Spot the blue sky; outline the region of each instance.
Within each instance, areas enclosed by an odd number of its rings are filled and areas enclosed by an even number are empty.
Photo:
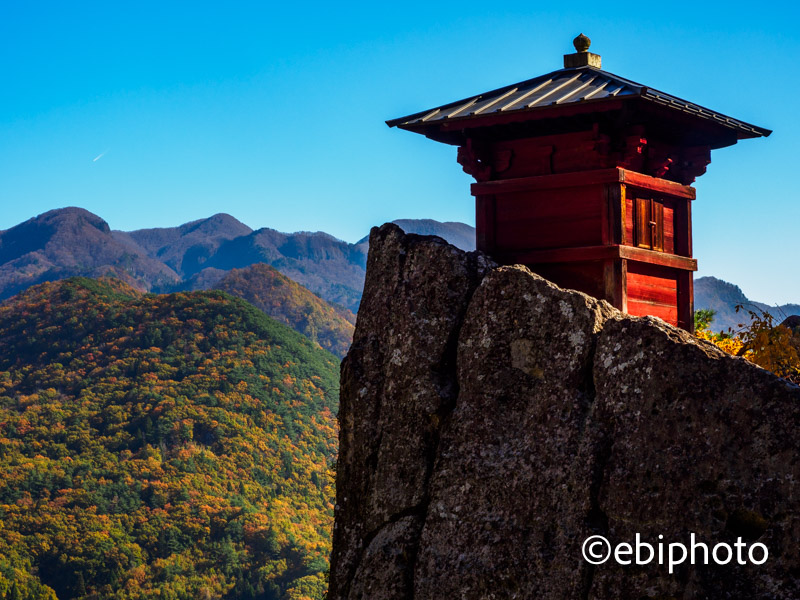
[[[714,275],[740,285],[749,297],[771,303],[800,302],[800,278],[796,276],[800,244],[797,180],[800,9],[793,3],[763,5],[741,2],[680,4],[569,2],[456,2],[387,4],[166,2],[29,2],[0,5],[0,230],[53,208],[76,204],[98,214],[119,230],[174,225],[226,211],[254,228],[266,226],[285,231],[324,230],[350,242],[364,236],[371,226],[400,217],[475,222],[469,179],[455,162],[455,148],[387,127],[383,121],[558,69],[576,34],[587,33],[606,70],[775,131],[771,138],[745,141],[714,153],[707,174],[697,180],[698,198],[693,207],[695,251],[702,275]]]

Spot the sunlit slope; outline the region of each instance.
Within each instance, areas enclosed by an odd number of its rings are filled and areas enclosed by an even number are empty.
[[[290,326],[321,346],[341,358],[345,355],[352,341],[355,321],[355,315],[347,309],[332,306],[299,284],[282,274],[271,266],[261,263],[244,268],[231,270],[215,287],[234,296],[243,298],[273,318]]]

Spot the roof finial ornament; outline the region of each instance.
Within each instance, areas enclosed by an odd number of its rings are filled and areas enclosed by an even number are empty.
[[[582,33],[581,33],[573,40],[573,44],[577,52],[581,53],[583,52],[587,52],[591,44],[591,40],[586,36]]]
[[[591,39],[581,33],[573,40],[573,44],[577,52],[572,54],[564,55],[564,67],[568,68],[593,67],[599,69],[601,68],[601,57],[588,51],[591,44]]]

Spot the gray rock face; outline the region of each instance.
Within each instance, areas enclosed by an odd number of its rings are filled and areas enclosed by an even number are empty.
[[[713,567],[682,565],[671,578],[659,569],[639,568],[636,573],[609,565],[596,572],[592,588],[598,598],[638,597],[642,590],[658,590],[662,597],[757,598],[800,598],[800,513],[798,443],[800,416],[800,389],[741,359],[730,357],[710,345],[695,342],[689,335],[653,319],[621,319],[608,322],[599,339],[594,369],[596,396],[594,411],[597,424],[611,444],[605,464],[599,502],[609,522],[609,538],[632,539],[636,532],[655,540],[661,533],[665,540],[686,541],[692,531],[702,540],[734,544],[739,536],[746,542],[765,543],[771,556],[762,566],[733,564]]]
[[[410,574],[428,501],[430,481],[442,418],[451,411],[457,395],[455,367],[458,332],[472,292],[494,264],[478,253],[467,254],[439,239],[404,234],[396,225],[387,225],[372,232],[367,267],[367,277],[353,343],[342,368],[341,387],[346,402],[340,404],[340,445],[337,477],[347,482],[337,490],[337,515],[343,516],[333,533],[338,541],[332,555],[338,569],[331,576],[331,593],[361,597],[410,598]]]
[[[337,505],[328,599],[770,598],[800,598],[800,488],[800,464],[797,457],[800,389],[656,319],[628,317],[594,298],[555,286],[521,266],[498,267],[479,253],[464,253],[436,238],[406,235],[393,224],[372,231],[365,289],[352,347],[342,366]],[[591,535],[603,535],[613,544],[634,542],[637,532],[644,541],[689,544],[690,532],[707,544],[761,541],[770,551],[764,565],[677,565],[670,575],[667,565],[621,566],[611,561],[594,567],[581,557],[582,542]]]

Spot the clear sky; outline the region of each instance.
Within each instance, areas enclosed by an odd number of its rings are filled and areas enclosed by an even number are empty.
[[[387,128],[384,121],[558,69],[578,32],[588,35],[606,70],[774,131],[770,138],[744,141],[713,153],[708,173],[698,180],[694,217],[695,251],[702,275],[714,275],[740,285],[749,297],[770,303],[800,302],[800,212],[797,189],[800,94],[800,9],[795,2],[654,3],[648,2],[419,2],[350,4],[345,2],[31,2],[0,2],[0,231],[57,206],[81,206],[101,216],[115,229],[170,226],[225,211],[254,228],[267,226],[284,231],[323,230],[351,242],[363,237],[372,225],[399,218],[429,218],[474,223],[474,205],[468,189],[471,181],[455,161],[456,149],[411,133]]]

